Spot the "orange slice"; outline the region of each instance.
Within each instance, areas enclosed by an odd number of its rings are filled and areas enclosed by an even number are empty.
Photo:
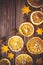
[[[33,63],[32,57],[30,55],[26,54],[21,54],[17,56],[16,59],[16,65],[32,65]]]
[[[2,60],[1,58],[0,65],[11,65],[10,61],[8,59],[4,58]]]
[[[34,37],[32,38],[28,41],[26,46],[28,51],[32,54],[41,54],[43,51],[43,41],[38,37]]]
[[[24,36],[29,37],[34,33],[34,28],[32,24],[27,22],[24,22],[26,23],[22,23],[19,27],[19,30],[20,34]]]
[[[43,13],[40,11],[36,11],[32,12],[32,13],[30,17],[31,21],[34,25],[38,25],[42,24],[43,20]]]
[[[11,50],[16,52],[20,51],[23,47],[24,41],[23,43],[23,39],[19,36],[12,36],[12,37],[8,39],[8,45]]]
[[[43,6],[43,0],[27,0],[28,4],[33,7],[35,8],[39,8]]]

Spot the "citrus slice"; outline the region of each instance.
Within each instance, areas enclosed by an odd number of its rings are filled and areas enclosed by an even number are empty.
[[[28,4],[33,7],[35,8],[39,8],[43,6],[43,0],[27,0]]]
[[[33,63],[32,57],[30,55],[26,54],[21,54],[17,56],[16,59],[16,65],[32,65]]]
[[[34,25],[38,25],[42,24],[43,20],[43,13],[40,11],[36,11],[32,12],[32,13],[30,17],[31,21]]]
[[[24,22],[26,23],[22,23],[19,27],[19,30],[20,34],[24,36],[29,37],[34,33],[34,28],[32,24],[27,22]]]
[[[11,65],[10,61],[8,59],[4,58],[2,60],[1,58],[0,65]]]
[[[28,41],[26,46],[28,51],[29,52],[33,54],[41,54],[43,51],[43,41],[38,37],[34,37],[32,38]]]
[[[24,41],[23,43],[23,39],[19,36],[12,36],[12,37],[8,39],[8,45],[11,50],[16,52],[20,51],[23,47]]]

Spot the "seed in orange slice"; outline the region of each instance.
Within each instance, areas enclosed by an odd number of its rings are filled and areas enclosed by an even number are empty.
[[[33,35],[34,31],[34,27],[31,23],[25,22],[26,23],[22,23],[19,27],[19,30],[20,34],[26,37],[31,37],[29,36]]]

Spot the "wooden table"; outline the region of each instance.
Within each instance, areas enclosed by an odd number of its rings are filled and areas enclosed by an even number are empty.
[[[30,14],[32,13],[30,13],[27,15],[23,15],[21,10],[26,4],[26,6],[30,6],[30,8],[32,11],[32,12],[37,10],[41,10],[39,9],[32,8],[29,4],[28,4],[26,0],[0,0],[0,40],[3,39],[4,40],[3,43],[0,43],[0,48],[1,49],[2,44],[8,45],[7,44],[7,42],[8,38],[14,35],[18,35],[22,37],[24,41],[24,45],[25,44],[23,49],[19,52],[18,53],[12,52],[16,55],[15,56],[13,60],[10,60],[12,65],[15,65],[15,60],[16,56],[22,53],[26,53],[30,55],[31,57],[32,55],[32,57],[34,61],[33,60],[33,65],[38,65],[36,63],[36,59],[41,57],[42,59],[43,57],[43,53],[39,55],[33,55],[31,54],[27,51],[25,46],[27,41],[32,37],[37,36],[43,39],[43,33],[42,35],[38,35],[36,32],[36,30],[38,27],[42,27],[43,29],[43,24],[42,24],[39,26],[34,26],[35,28],[35,32],[32,36],[28,38],[24,37],[19,34],[18,29],[20,24],[26,21],[27,22],[31,22],[30,19]],[[2,54],[1,51],[0,49],[0,60],[1,59],[4,57],[7,58],[7,54],[6,53]]]

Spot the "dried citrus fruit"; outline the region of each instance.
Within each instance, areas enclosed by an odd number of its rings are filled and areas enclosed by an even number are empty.
[[[12,36],[12,37],[8,39],[8,45],[11,50],[17,52],[21,50],[23,46],[24,43],[22,38],[19,36]]]
[[[43,0],[27,0],[28,4],[33,7],[36,8],[41,8],[39,7],[43,6]]]
[[[21,54],[17,56],[16,59],[16,65],[32,65],[33,63],[32,57],[30,55],[26,54]]]
[[[43,41],[38,37],[34,37],[32,38],[28,41],[26,46],[28,51],[33,54],[41,54],[43,51]]]
[[[42,24],[43,20],[43,13],[40,11],[36,11],[32,12],[32,13],[30,17],[31,21],[34,25],[38,25]]]
[[[0,65],[11,65],[10,61],[8,59],[4,58],[2,60],[1,58]]]
[[[19,27],[19,30],[20,34],[24,35],[22,36],[30,37],[34,32],[34,27],[31,23],[25,22],[26,23],[22,23]]]

